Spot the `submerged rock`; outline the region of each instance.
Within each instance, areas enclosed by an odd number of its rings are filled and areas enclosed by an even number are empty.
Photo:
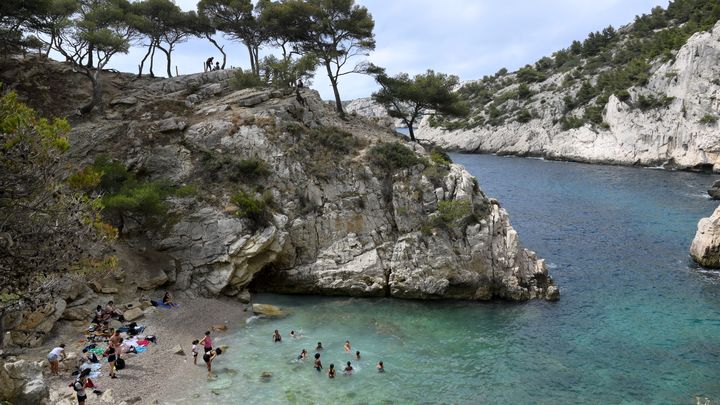
[[[256,303],[252,305],[252,310],[255,315],[262,315],[271,318],[279,318],[283,317],[287,315],[282,309],[274,305],[268,304],[264,304]]]
[[[712,268],[720,268],[720,205],[710,217],[701,219],[698,224],[698,229],[690,247],[690,253],[693,259],[703,267]]]

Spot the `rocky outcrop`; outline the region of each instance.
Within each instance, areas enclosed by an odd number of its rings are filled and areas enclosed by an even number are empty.
[[[580,128],[563,130],[560,120],[565,112],[564,97],[578,91],[579,84],[566,91],[559,91],[565,78],[571,72],[555,74],[543,82],[529,85],[533,94],[526,108],[536,112],[537,116],[525,123],[514,121],[498,126],[483,125],[469,130],[447,131],[429,126],[428,120],[424,120],[415,135],[421,142],[449,149],[469,152],[540,156],[548,158],[620,164],[653,166],[662,165],[671,168],[700,169],[720,172],[720,130],[716,121],[720,112],[720,22],[709,32],[695,33],[669,62],[654,64],[647,86],[629,88],[629,99],[622,101],[615,96],[610,97],[602,112],[607,128],[586,124]],[[633,107],[641,96],[674,97],[668,106],[644,110]],[[518,84],[500,91],[505,93],[517,90]]]
[[[541,260],[522,247],[505,211],[486,197],[473,177],[458,165],[437,168],[420,145],[405,143],[418,164],[389,172],[374,165],[367,156],[376,144],[404,141],[386,127],[377,126],[362,117],[351,116],[341,121],[313,90],[301,90],[302,104],[292,92],[251,89],[235,91],[228,86],[229,73],[203,74],[177,77],[169,81],[134,81],[122,97],[109,98],[104,115],[76,121],[71,134],[71,158],[87,164],[100,154],[109,155],[146,177],[168,181],[175,185],[191,184],[198,188],[196,195],[170,198],[170,218],[161,229],[149,229],[126,223],[124,231],[128,249],[140,252],[157,252],[164,257],[161,271],[141,282],[208,296],[220,294],[245,298],[248,286],[267,291],[409,298],[438,298],[526,300],[536,298],[557,299],[558,291]],[[241,214],[234,197],[241,191],[269,206],[266,219],[258,222]],[[466,210],[462,223],[443,226],[437,222],[442,204],[454,204]],[[244,164],[260,161],[270,169],[259,179],[243,175]]]
[[[720,200],[720,180],[716,180],[708,191],[708,195],[713,199],[716,200]]]
[[[693,259],[703,267],[712,268],[720,268],[720,207],[718,207],[710,217],[701,219],[698,224],[698,229],[690,247],[690,253]]]
[[[25,360],[4,360],[0,359],[0,401],[12,401],[13,404],[20,405],[33,405],[45,403],[49,396],[49,388],[44,380],[42,372],[42,362],[36,362]]]
[[[21,302],[15,306],[9,307],[3,317],[3,325],[5,333],[2,337],[2,346],[9,347],[36,347],[41,345],[45,339],[51,332],[54,325],[60,318],[73,319],[85,310],[76,310],[77,306],[86,303],[88,298],[93,295],[92,291],[81,282],[68,277],[59,280],[38,295]]]
[[[373,119],[378,125],[385,127],[396,128],[405,126],[402,120],[390,117],[383,106],[375,102],[369,97],[355,99],[345,103],[344,106],[346,113],[358,115]]]

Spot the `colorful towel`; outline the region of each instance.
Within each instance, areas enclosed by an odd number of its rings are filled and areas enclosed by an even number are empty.
[[[147,347],[141,346],[137,346],[135,350],[136,350],[138,354],[143,352],[147,350]]]
[[[151,343],[147,340],[138,340],[137,343],[140,346],[147,346]]]

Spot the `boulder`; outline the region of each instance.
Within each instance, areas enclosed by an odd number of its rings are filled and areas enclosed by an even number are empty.
[[[110,105],[113,106],[118,105],[131,106],[137,104],[138,101],[136,97],[132,96],[127,96],[129,97],[116,98],[110,101]]]
[[[184,351],[180,345],[175,345],[171,350],[174,354],[181,355],[185,355]]]
[[[252,298],[249,290],[246,289],[242,291],[237,295],[237,298],[240,302],[244,304],[248,304],[250,303]]]
[[[126,321],[132,321],[139,318],[139,317],[143,316],[143,310],[139,306],[128,310],[123,313],[123,315]]]
[[[93,312],[89,309],[83,306],[75,306],[73,307],[66,308],[62,315],[61,319],[65,320],[76,321],[84,321],[91,320]]]
[[[720,205],[710,217],[701,219],[698,224],[698,229],[690,247],[690,254],[695,261],[702,266],[708,268],[720,268]]]
[[[118,293],[119,289],[115,287],[111,287],[105,286],[101,288],[100,292],[104,294],[114,294]]]
[[[718,200],[720,199],[720,180],[716,180],[708,191],[709,196],[713,199]]]
[[[228,327],[226,324],[217,324],[212,326],[212,330],[214,331],[218,331],[222,332],[227,331]]]
[[[169,132],[180,131],[184,130],[187,125],[186,122],[176,117],[171,117],[155,122],[154,127],[156,131],[164,133]]]
[[[280,308],[274,305],[266,304],[256,303],[252,305],[254,315],[262,315],[266,317],[273,318],[280,318],[286,316],[286,313]]]
[[[25,360],[19,360],[12,362],[4,362],[0,360],[0,394],[4,398],[11,399],[13,404],[19,405],[28,404],[37,404],[44,403],[49,397],[49,391],[47,383],[44,380],[42,372],[42,362],[36,362]]]

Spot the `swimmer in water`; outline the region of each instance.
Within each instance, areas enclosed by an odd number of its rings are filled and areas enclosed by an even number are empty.
[[[378,372],[382,372],[386,371],[384,369],[383,361],[379,361],[376,367],[378,371]]]
[[[281,342],[282,340],[282,338],[278,330],[276,329],[273,334],[272,336],[273,340],[273,342]]]
[[[335,378],[335,371],[334,364],[331,363],[329,367],[328,374],[328,378]]]
[[[323,347],[321,342],[318,342],[317,345],[316,349],[314,350],[319,351],[323,350]]]
[[[297,338],[297,335],[296,335],[294,330],[291,330],[290,334],[291,338]]]
[[[316,353],[314,357],[315,359],[314,364],[314,368],[319,372],[321,372],[323,367],[321,362],[320,359],[320,353]]]
[[[346,340],[345,344],[344,345],[344,351],[346,352],[350,352],[351,350],[351,346],[349,340]]]
[[[355,359],[358,360],[360,360],[361,356],[360,357],[360,352],[358,351],[356,351],[355,355]]]
[[[301,353],[298,355],[297,359],[300,360],[304,360],[306,358],[307,354],[307,353],[306,349],[302,349]]]
[[[346,366],[344,369],[344,374],[347,375],[351,375],[353,371],[353,366],[352,368],[351,363],[352,362],[348,361]]]

